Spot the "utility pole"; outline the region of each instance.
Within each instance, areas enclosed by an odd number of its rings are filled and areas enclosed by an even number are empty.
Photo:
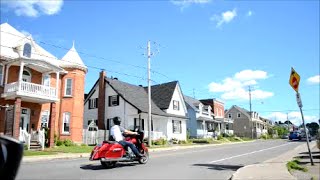
[[[251,96],[251,88],[249,85],[249,99],[250,111],[250,115],[251,129],[251,137],[253,140],[253,126],[252,115],[252,111]]]
[[[289,121],[288,116],[288,112],[287,115],[287,120],[288,130],[290,133]]]
[[[148,66],[148,144],[150,148],[152,146],[151,135],[151,120],[152,122],[151,117],[151,89],[150,72],[150,62],[151,56],[150,45],[150,41],[148,41],[147,46],[147,50]]]
[[[193,97],[195,100],[195,89],[193,87]]]

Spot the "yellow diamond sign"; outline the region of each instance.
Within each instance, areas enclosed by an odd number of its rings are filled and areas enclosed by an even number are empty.
[[[289,83],[293,89],[297,92],[298,92],[299,87],[300,77],[298,73],[292,68],[291,67],[290,80],[289,78]]]

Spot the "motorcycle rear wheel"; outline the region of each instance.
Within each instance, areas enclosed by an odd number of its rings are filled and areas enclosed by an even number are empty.
[[[140,164],[146,164],[148,162],[149,158],[149,153],[148,152],[144,152],[145,157],[140,158],[138,161]]]
[[[100,161],[102,166],[106,168],[114,168],[116,164],[116,162],[106,162]]]

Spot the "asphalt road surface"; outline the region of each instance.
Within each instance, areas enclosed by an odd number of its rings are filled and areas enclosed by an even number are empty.
[[[229,179],[235,171],[243,166],[262,162],[280,155],[294,148],[304,142],[290,142],[286,140],[271,140],[267,141],[259,140],[258,141],[238,144],[227,144],[210,147],[196,148],[180,150],[174,150],[150,153],[150,159],[148,163],[144,165],[136,163],[118,163],[116,168],[110,169],[105,169],[101,166],[99,161],[90,161],[86,158],[44,161],[38,162],[22,163],[18,172],[17,179],[101,179],[225,179]]]

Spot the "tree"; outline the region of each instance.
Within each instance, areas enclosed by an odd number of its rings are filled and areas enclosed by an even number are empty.
[[[312,123],[307,123],[306,126],[309,130],[310,131],[310,135],[313,136],[317,135],[318,130],[319,128],[319,124],[315,122],[310,122]]]
[[[279,137],[280,136],[287,135],[289,132],[287,128],[286,127],[278,126],[274,126],[273,130],[274,129],[277,133]]]

